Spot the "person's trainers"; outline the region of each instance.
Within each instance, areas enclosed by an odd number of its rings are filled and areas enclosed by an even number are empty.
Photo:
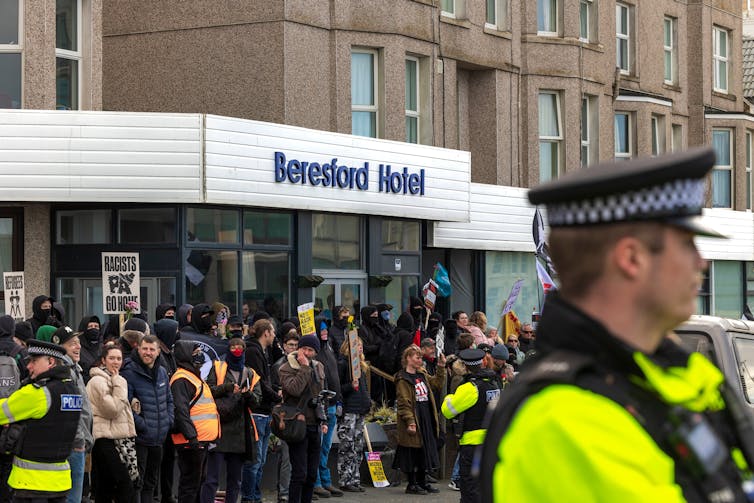
[[[341,497],[343,496],[343,492],[331,485],[324,488],[329,492],[332,497]]]
[[[353,485],[346,485],[344,486],[340,486],[340,490],[346,492],[355,492],[353,493],[359,492],[363,492],[363,491],[360,487]]]
[[[439,490],[428,483],[420,487],[423,489],[428,493],[433,493],[431,494],[438,493],[439,493]]]
[[[460,488],[456,481],[451,480],[448,486],[451,490],[458,491],[460,491]]]
[[[313,490],[314,494],[322,498],[330,498],[331,494],[328,490],[322,487],[315,487]]]
[[[405,491],[406,494],[425,495],[427,494],[427,491],[420,486],[416,485],[408,485]]]
[[[438,483],[438,480],[430,474],[426,472],[425,477],[425,481],[428,483]]]

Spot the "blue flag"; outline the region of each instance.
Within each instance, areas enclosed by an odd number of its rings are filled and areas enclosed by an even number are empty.
[[[441,297],[446,297],[451,295],[452,289],[447,270],[446,270],[439,262],[435,264],[434,269],[435,269],[433,279],[437,285],[437,295]]]

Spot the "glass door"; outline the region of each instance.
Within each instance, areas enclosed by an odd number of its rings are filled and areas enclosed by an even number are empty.
[[[366,293],[366,279],[358,278],[327,278],[324,282],[314,289],[315,314],[331,319],[333,308],[340,305],[348,307],[352,314],[356,315],[357,319],[361,307],[367,304]]]

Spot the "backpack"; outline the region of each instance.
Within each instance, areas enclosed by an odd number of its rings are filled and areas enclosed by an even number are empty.
[[[16,346],[12,351],[8,352],[4,351],[0,353],[0,398],[7,398],[15,391],[19,389],[20,385],[21,377],[17,359],[20,351],[20,347]]]

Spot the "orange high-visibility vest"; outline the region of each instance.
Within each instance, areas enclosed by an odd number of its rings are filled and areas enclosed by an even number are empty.
[[[178,379],[182,378],[186,379],[195,387],[196,391],[192,401],[193,405],[190,409],[189,413],[192,421],[197,432],[197,440],[207,442],[217,440],[220,436],[220,421],[217,409],[209,387],[199,377],[185,369],[179,368],[173,375],[170,380],[171,385]],[[180,445],[188,443],[188,439],[181,433],[173,433],[172,438],[174,445]]]
[[[227,362],[220,360],[215,360],[213,363],[216,376],[217,385],[223,384],[224,382],[228,367]],[[252,391],[261,379],[259,374],[255,372],[255,370],[249,367],[246,367],[251,376],[250,389]],[[251,419],[251,424],[253,428],[255,440],[258,441],[259,439],[258,431],[253,416],[252,412],[249,408],[249,416]]]

